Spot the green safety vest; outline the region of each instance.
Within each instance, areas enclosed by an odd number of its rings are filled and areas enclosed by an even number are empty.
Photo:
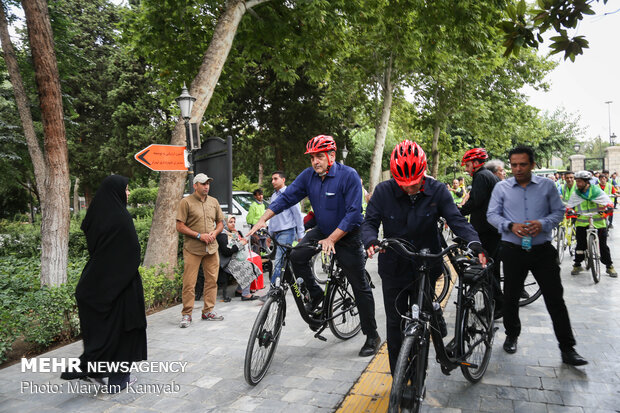
[[[599,204],[588,200],[584,200],[581,204],[577,206],[577,211],[578,217],[576,221],[575,226],[580,227],[589,227],[589,217],[580,214],[587,213],[599,213]],[[606,227],[606,219],[599,214],[592,217],[594,227],[598,229]],[[588,191],[585,195],[585,197],[591,199],[596,198],[597,194],[592,192],[598,192],[602,191],[601,188],[596,185],[590,185]]]
[[[571,188],[568,188],[566,183],[562,185],[562,199],[564,202],[568,202],[572,194],[576,188],[576,183],[574,182]]]
[[[600,184],[597,184],[598,187],[602,190],[608,195],[611,195],[612,193],[612,186],[608,181],[604,188],[601,187]]]
[[[457,192],[450,191],[451,194],[455,203],[456,204],[460,204],[463,200],[465,191],[463,190],[465,189],[461,189],[463,194],[463,196],[459,197],[458,196],[456,193]]]

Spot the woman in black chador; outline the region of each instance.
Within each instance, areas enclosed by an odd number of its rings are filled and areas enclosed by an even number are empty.
[[[78,306],[84,349],[84,353],[80,356],[82,373],[67,372],[62,375],[62,379],[73,379],[87,376],[95,378],[108,377],[108,384],[113,391],[125,388],[130,380],[129,373],[110,373],[87,371],[87,363],[100,361],[133,362],[146,360],[147,354],[145,309],[143,288],[138,269],[140,262],[140,247],[132,218],[126,208],[128,194],[128,178],[116,175],[112,175],[104,179],[88,209],[81,227],[85,234],[90,258],[83,271],[75,293]]]

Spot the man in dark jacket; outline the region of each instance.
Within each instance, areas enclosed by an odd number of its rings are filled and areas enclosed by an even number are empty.
[[[464,155],[461,163],[472,178],[472,187],[467,201],[461,208],[461,212],[463,216],[470,215],[470,222],[478,234],[483,247],[488,251],[489,255],[495,262],[493,269],[494,276],[496,281],[494,291],[494,298],[496,303],[495,314],[496,318],[502,317],[503,307],[503,296],[500,285],[500,264],[498,259],[501,237],[496,228],[491,225],[487,220],[487,211],[492,192],[499,178],[489,170],[484,167],[484,163],[488,158],[487,151],[483,148],[475,148],[467,151]]]

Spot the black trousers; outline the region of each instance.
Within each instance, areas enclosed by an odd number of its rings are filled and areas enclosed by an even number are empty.
[[[576,242],[577,240],[575,258],[574,264],[577,266],[581,264],[585,257],[584,251],[587,249],[587,227],[576,227]],[[597,230],[599,239],[600,259],[601,263],[607,266],[612,265],[612,261],[609,248],[607,244],[607,228],[600,228]]]
[[[377,333],[377,326],[375,318],[375,308],[374,299],[371,288],[365,277],[365,257],[359,228],[342,237],[335,245],[336,255],[338,262],[351,286],[359,310],[362,333],[371,337],[375,337]],[[315,299],[323,295],[323,291],[314,278],[310,266],[310,259],[316,253],[309,248],[299,248],[292,251],[290,258],[295,275],[303,278],[311,297]],[[305,235],[299,245],[314,243],[327,237],[316,227]]]
[[[524,281],[529,271],[531,271],[541,290],[547,310],[552,319],[553,327],[561,352],[572,350],[576,343],[571,327],[568,312],[563,297],[563,288],[560,275],[560,269],[556,259],[558,251],[548,242],[541,245],[533,246],[530,252],[524,250],[518,245],[502,241],[501,256],[504,267],[504,296],[505,302],[503,320],[507,337],[518,337],[521,331],[521,323],[519,317],[519,298],[524,285]]]
[[[501,241],[501,235],[496,232],[486,232],[478,234],[483,247],[494,261],[493,272],[494,277],[493,282],[493,298],[495,301],[496,306],[495,308],[496,312],[503,309],[504,299],[501,287],[500,257]]]

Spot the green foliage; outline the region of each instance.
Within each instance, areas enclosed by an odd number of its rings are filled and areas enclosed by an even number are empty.
[[[596,0],[592,1],[580,0],[537,0],[536,6],[528,11],[525,0],[519,0],[516,4],[512,2],[507,5],[505,10],[507,18],[500,22],[499,26],[504,33],[505,56],[513,55],[518,56],[522,47],[538,48],[543,41],[541,34],[551,28],[558,34],[550,38],[551,42],[550,46],[552,54],[564,52],[564,60],[569,59],[574,62],[576,56],[583,54],[584,49],[588,48],[589,44],[584,36],[570,36],[569,31],[577,28],[579,22],[587,15],[595,14],[592,6],[596,1],[606,5],[608,0]]]
[[[243,191],[252,192],[259,187],[258,183],[252,182],[245,174],[241,174],[234,178],[232,184],[233,190],[238,191]]]
[[[139,204],[146,205],[154,205],[157,197],[158,188],[136,188],[131,190],[129,195],[128,204],[134,206],[138,206]]]
[[[146,308],[148,310],[165,304],[180,302],[182,295],[182,285],[183,287],[182,275],[179,271],[175,272],[173,280],[165,276],[163,270],[153,267],[148,269],[140,266],[139,271],[142,278]]]

